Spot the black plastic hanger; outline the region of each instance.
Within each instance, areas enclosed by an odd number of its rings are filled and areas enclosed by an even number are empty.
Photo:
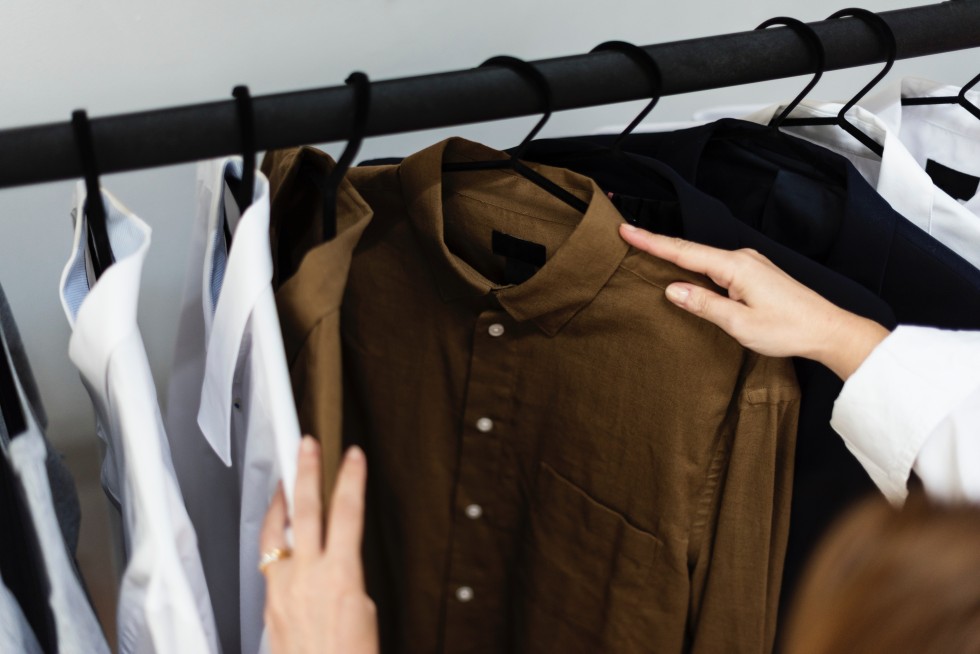
[[[441,170],[449,172],[498,169],[511,169],[583,214],[588,210],[588,203],[580,199],[568,191],[526,165],[520,159],[526,148],[548,120],[552,112],[552,99],[551,90],[546,79],[535,66],[529,63],[514,57],[506,56],[498,56],[483,62],[479,67],[498,66],[505,67],[517,73],[533,84],[538,92],[544,106],[543,116],[521,143],[512,150],[510,158],[488,161],[445,163]]]
[[[82,208],[83,215],[77,219],[85,219],[87,227],[88,250],[95,278],[99,279],[105,270],[115,262],[107,230],[107,216],[102,196],[97,165],[91,133],[90,124],[85,110],[75,110],[72,115],[72,124],[86,185],[86,198]]]
[[[886,22],[878,15],[865,9],[855,8],[848,8],[834,13],[827,19],[834,19],[850,17],[860,19],[878,32],[885,44],[888,58],[885,66],[877,75],[843,106],[836,117],[818,118],[787,118],[783,120],[782,125],[836,125],[843,129],[873,152],[880,157],[883,153],[883,147],[847,120],[846,113],[878,83],[890,70],[897,56],[897,44],[893,32]]]
[[[8,435],[11,439],[25,432],[27,428],[24,409],[17,391],[12,365],[4,338],[0,335],[0,409]]]
[[[644,69],[650,86],[650,101],[645,107],[616,138],[610,148],[614,152],[620,152],[622,143],[647,116],[654,108],[660,99],[662,92],[662,76],[658,65],[654,58],[645,50],[633,44],[622,41],[607,41],[593,48],[590,53],[606,51],[615,51],[626,55]]]
[[[234,189],[236,200],[242,214],[251,205],[254,195],[256,152],[254,133],[254,115],[251,98],[248,87],[244,85],[239,85],[234,88],[232,93],[236,101],[237,117],[242,149],[243,169],[241,181],[237,189]]]
[[[901,98],[901,105],[924,105],[947,104],[958,104],[980,120],[980,107],[969,102],[966,98],[966,93],[980,82],[980,75],[977,75],[961,88],[960,92],[954,96],[942,96],[915,98]]]
[[[242,179],[237,178],[230,169],[226,170],[224,176],[225,183],[231,191],[238,207],[240,217],[252,203],[254,195],[254,187],[256,160],[256,151],[254,133],[254,117],[250,93],[247,86],[239,85],[234,88],[232,94],[236,102],[236,112],[240,138],[243,163]],[[227,249],[230,250],[232,240],[232,231],[225,211],[223,219],[223,230]]]
[[[364,72],[352,72],[344,82],[353,88],[353,121],[350,139],[331,171],[325,178],[314,172],[314,179],[320,190],[323,203],[323,242],[331,240],[337,235],[336,204],[338,188],[357,153],[364,138],[370,105],[371,82]]]
[[[820,79],[825,70],[825,51],[821,40],[812,27],[801,21],[791,17],[774,17],[762,23],[755,30],[761,30],[776,25],[780,25],[790,28],[804,41],[810,52],[815,70],[814,76],[799,94],[785,107],[783,111],[769,121],[769,127],[779,128],[791,113],[806,97]]]
[[[625,55],[642,68],[650,86],[650,100],[644,108],[610,144],[605,135],[595,138],[588,136],[569,140],[569,145],[576,140],[584,144],[582,149],[570,149],[559,155],[555,154],[550,155],[549,162],[557,166],[562,162],[572,162],[610,155],[636,163],[622,148],[624,142],[655,107],[661,97],[662,79],[658,64],[650,54],[643,49],[630,43],[622,41],[609,41],[600,44],[591,50],[590,53],[609,51],[618,52]],[[523,152],[527,152],[526,147]]]

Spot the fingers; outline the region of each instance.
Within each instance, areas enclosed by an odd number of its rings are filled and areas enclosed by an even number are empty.
[[[366,477],[367,473],[366,461],[363,453],[358,447],[351,447],[347,452],[342,463],[331,501],[327,534],[327,555],[335,559],[339,564],[359,572],[361,568],[360,551],[363,531]]]
[[[280,484],[275,494],[266,513],[260,536],[260,552],[269,552],[275,549],[283,549],[287,548],[286,525],[288,516],[285,495]]]
[[[319,445],[312,437],[304,436],[301,442],[299,456],[295,489],[293,523],[294,557],[308,559],[321,555],[323,538],[321,492],[321,466],[319,452]]]
[[[707,275],[720,285],[726,288],[730,286],[734,271],[735,253],[680,239],[652,233],[623,223],[620,227],[620,233],[623,239],[638,249],[675,264],[690,271]]]
[[[666,290],[666,297],[673,303],[689,312],[713,323],[732,335],[739,318],[749,309],[741,303],[694,284],[682,282],[676,282],[668,286]]]

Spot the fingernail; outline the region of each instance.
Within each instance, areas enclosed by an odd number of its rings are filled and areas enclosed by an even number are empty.
[[[311,454],[315,452],[317,445],[316,441],[312,437],[306,436],[302,438],[300,447],[302,452],[306,454]]]
[[[672,301],[679,304],[683,304],[688,298],[690,294],[690,290],[686,287],[674,284],[667,287],[666,292],[667,297]]]
[[[621,225],[624,230],[628,232],[634,232],[638,231],[638,228],[631,224],[627,223],[624,223]]]
[[[349,460],[354,461],[361,461],[364,459],[364,455],[363,450],[357,446],[351,446],[347,451],[346,455]]]

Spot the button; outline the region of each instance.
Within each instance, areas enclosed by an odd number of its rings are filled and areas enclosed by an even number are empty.
[[[493,421],[486,417],[482,417],[477,420],[476,425],[477,429],[481,432],[486,433],[490,432],[493,428]]]
[[[233,406],[236,410],[240,410],[242,405],[241,398],[234,398],[233,401]]]
[[[460,586],[456,591],[456,598],[461,602],[468,602],[472,600],[474,596],[474,593],[471,587],[467,586]]]
[[[474,520],[479,519],[482,515],[482,507],[477,504],[470,504],[465,508],[465,512],[466,516]]]
[[[504,334],[505,331],[504,326],[498,323],[493,323],[495,324],[490,325],[488,329],[490,336],[494,337],[498,337]]]

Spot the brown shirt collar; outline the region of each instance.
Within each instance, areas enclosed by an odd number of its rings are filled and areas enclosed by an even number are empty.
[[[426,255],[442,298],[448,301],[491,294],[513,318],[520,321],[531,320],[546,334],[553,336],[581,309],[593,300],[615,271],[627,253],[628,245],[618,236],[618,225],[624,221],[607,197],[590,179],[564,169],[532,164],[534,169],[588,203],[588,209],[567,239],[529,280],[517,285],[501,285],[490,281],[449,250],[443,237],[443,162],[505,158],[506,154],[460,138],[450,138],[404,159],[399,171],[407,210]],[[445,173],[460,176],[453,184],[466,184],[464,176],[469,176],[484,194],[492,188],[493,199],[519,211],[538,215],[573,211],[560,201],[511,170]]]

